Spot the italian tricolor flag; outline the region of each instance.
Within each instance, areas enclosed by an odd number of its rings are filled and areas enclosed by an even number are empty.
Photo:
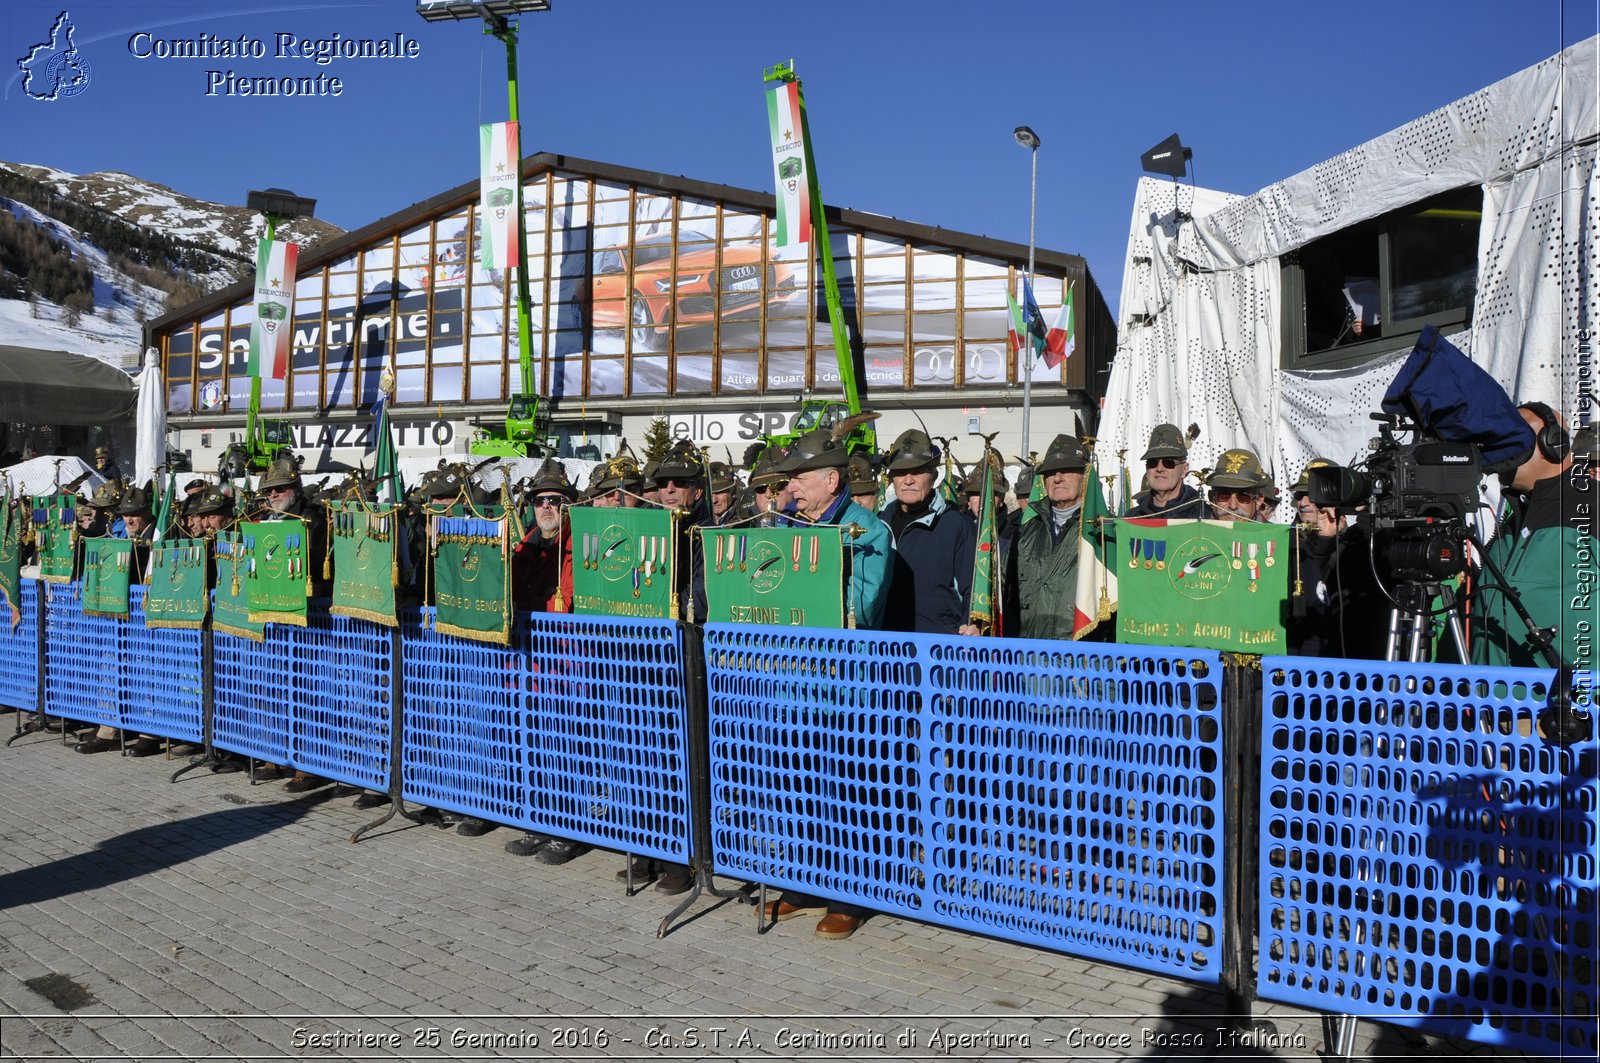
[[[805,118],[796,81],[778,84],[768,91],[767,99],[776,188],[776,248],[809,244],[812,234],[810,177],[806,155]]]
[[[251,330],[248,367],[249,376],[285,379],[289,360],[294,318],[294,294],[298,252],[298,244],[262,239],[258,244],[254,305],[255,320]]]
[[[1074,639],[1080,639],[1089,634],[1102,622],[1110,619],[1117,608],[1118,595],[1116,571],[1117,557],[1116,533],[1093,463],[1085,471],[1083,504],[1080,513],[1080,534],[1076,592],[1074,604]]]
[[[480,125],[480,264],[485,271],[507,270],[517,264],[521,234],[521,221],[518,210],[517,183],[520,178],[520,143],[518,122],[506,122]]]
[[[1047,367],[1054,370],[1075,351],[1075,312],[1073,287],[1069,284],[1064,302],[1055,325],[1047,332],[1044,356]]]

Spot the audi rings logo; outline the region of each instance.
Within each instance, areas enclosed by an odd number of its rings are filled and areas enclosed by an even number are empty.
[[[740,280],[758,276],[760,267],[752,265],[742,265],[738,266],[729,267],[727,271],[731,280]]]
[[[1004,378],[1005,360],[1002,348],[990,345],[967,345],[964,355],[964,381],[968,383],[1000,382]],[[914,355],[916,378],[919,383],[954,383],[957,355],[954,346],[917,348]]]

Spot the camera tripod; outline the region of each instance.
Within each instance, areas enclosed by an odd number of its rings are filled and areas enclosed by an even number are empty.
[[[1460,613],[1453,586],[1435,581],[1403,581],[1394,588],[1395,604],[1390,612],[1385,660],[1389,662],[1405,661],[1423,663],[1432,660],[1431,634],[1433,626],[1430,602],[1436,598],[1443,604],[1443,610],[1460,662],[1469,661]]]

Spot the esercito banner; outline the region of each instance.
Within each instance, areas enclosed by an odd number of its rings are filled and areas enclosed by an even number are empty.
[[[263,239],[258,244],[254,303],[255,319],[251,329],[248,370],[251,377],[267,376],[278,381],[286,377],[294,318],[294,298],[298,253],[298,245],[294,243]]]
[[[787,81],[768,90],[768,108],[776,188],[776,220],[775,245],[780,248],[809,244],[811,238],[811,207],[810,184],[805,148],[804,120],[799,97],[799,84]]]
[[[516,121],[480,125],[480,202],[481,266],[485,271],[506,270],[517,264],[521,227],[517,209],[516,183],[520,179],[519,130]]]

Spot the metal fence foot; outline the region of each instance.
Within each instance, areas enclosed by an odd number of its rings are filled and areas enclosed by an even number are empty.
[[[42,713],[19,710],[16,714],[17,720],[17,728],[14,734],[7,739],[5,745],[8,747],[25,736],[41,733],[54,733],[49,730],[50,717]],[[29,715],[31,719],[25,724],[21,721],[24,714]],[[65,734],[65,728],[63,723],[61,732]]]
[[[213,767],[222,763],[222,759],[217,756],[214,750],[207,749],[202,755],[191,759],[187,764],[173,772],[169,779],[169,783],[175,783],[182,776],[191,771],[201,767]]]
[[[388,822],[398,814],[415,822],[422,822],[418,817],[406,813],[399,795],[390,795],[391,800],[387,813],[381,817],[365,825],[353,832],[349,839],[350,844],[357,844],[364,834]]]
[[[694,885],[688,896],[663,918],[658,926],[657,935],[658,939],[662,938],[669,932],[669,928],[673,921],[689,908],[696,901],[707,884],[702,880],[710,877],[702,872],[695,876]]]

